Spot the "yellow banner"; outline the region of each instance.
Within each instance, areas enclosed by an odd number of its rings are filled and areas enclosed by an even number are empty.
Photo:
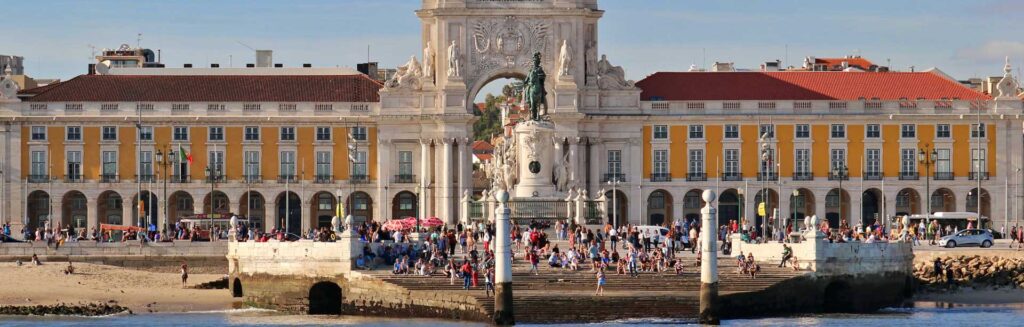
[[[766,216],[766,207],[765,202],[762,202],[758,204],[758,215],[762,216],[762,217]]]

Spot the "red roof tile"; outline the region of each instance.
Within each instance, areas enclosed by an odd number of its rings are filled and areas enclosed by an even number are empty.
[[[659,72],[647,77],[636,84],[642,91],[641,100],[649,101],[655,98],[666,101],[747,100],[856,100],[860,98],[890,100],[923,98],[927,99],[958,98],[964,100],[991,99],[988,95],[977,92],[932,72],[815,72],[802,71],[798,72]]]
[[[82,75],[42,91],[27,100],[35,102],[89,102],[112,101],[133,102],[142,101],[165,102],[175,101],[190,102],[261,102],[379,102],[378,92],[382,85],[363,75],[354,75],[296,75],[292,76],[246,75],[217,76],[213,75]]]
[[[46,85],[28,89],[20,90],[17,94],[26,95],[33,95],[42,93],[51,89],[61,84],[63,82],[57,82]]]
[[[815,64],[821,64],[825,65],[830,69],[837,69],[841,70],[842,62],[847,62],[850,67],[855,67],[859,66],[862,70],[868,70],[874,64],[870,61],[864,58],[854,57],[856,58],[843,58],[815,58]]]
[[[487,142],[478,140],[473,142],[471,147],[473,152],[484,151],[492,151],[494,150],[494,146]]]

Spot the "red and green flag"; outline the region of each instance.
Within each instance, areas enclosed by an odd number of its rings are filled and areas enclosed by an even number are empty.
[[[192,156],[191,154],[186,152],[180,144],[179,143],[179,147],[178,152],[180,157],[179,162],[183,162],[187,161],[189,165],[191,165],[193,160]]]

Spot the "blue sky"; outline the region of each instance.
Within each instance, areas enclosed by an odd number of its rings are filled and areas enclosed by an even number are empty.
[[[957,78],[1000,74],[1004,56],[1009,55],[1015,68],[1024,64],[1024,0],[818,1],[775,0],[769,1],[602,0],[598,3],[606,12],[600,26],[601,52],[607,53],[613,64],[623,66],[631,79],[640,79],[656,71],[681,71],[694,64],[717,61],[736,62],[737,66],[751,68],[765,61],[780,59],[797,66],[808,55],[822,57],[858,54],[884,65],[888,59],[894,69],[938,67]],[[137,33],[142,33],[142,46],[163,51],[163,62],[175,68],[184,63],[228,65],[230,55],[235,67],[254,61],[253,53],[238,42],[257,48],[275,50],[275,61],[294,67],[308,62],[318,66],[351,66],[366,60],[369,44],[371,59],[391,67],[402,63],[412,54],[420,54],[419,24],[414,12],[422,2],[417,0],[215,1],[162,0],[158,1],[99,0],[91,1],[5,0],[4,30],[0,35],[0,54],[25,55],[27,73],[36,77],[68,78],[84,73],[92,55],[89,45],[112,49],[123,43],[135,45]]]

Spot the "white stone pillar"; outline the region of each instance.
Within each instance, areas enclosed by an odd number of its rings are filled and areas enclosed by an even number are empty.
[[[420,169],[421,173],[419,186],[420,191],[417,199],[418,203],[418,218],[427,218],[429,202],[429,190],[428,186],[430,182],[431,169],[430,168],[430,154],[431,140],[427,139],[421,139],[420,142],[421,147],[420,164]]]
[[[590,169],[589,176],[590,192],[595,198],[599,196],[597,193],[602,188],[600,175],[601,173],[601,159],[604,148],[600,140],[595,138],[590,138],[590,156],[589,165]]]
[[[569,176],[570,185],[574,184],[578,185],[579,181],[579,172],[580,168],[579,166],[578,149],[579,137],[568,137],[569,147],[569,165],[570,169]]]
[[[495,277],[496,285],[494,309],[494,324],[504,326],[514,325],[513,297],[512,278],[512,255],[510,245],[510,210],[506,204],[510,195],[504,190],[499,190],[495,196],[499,204],[495,219],[496,221],[496,235],[495,254],[496,258],[495,267]]]
[[[97,213],[98,207],[98,203],[97,199],[93,198],[87,198],[87,225],[86,232],[88,232],[93,228],[98,228],[98,217]],[[12,235],[14,232],[12,230]]]
[[[441,202],[439,213],[444,221],[450,224],[455,224],[457,217],[454,216],[455,211],[453,207],[452,195],[453,173],[456,167],[453,167],[452,159],[453,151],[453,139],[449,138],[443,138],[442,141],[443,148],[442,152],[441,185],[437,188],[440,193],[439,198]]]
[[[458,179],[457,190],[455,193],[462,203],[463,198],[472,185],[470,178],[466,175],[472,171],[471,164],[466,160],[472,155],[469,149],[469,138],[458,138],[458,155],[457,159],[458,169]],[[464,206],[460,204],[458,207],[458,217],[459,221],[464,223],[468,221],[468,205]]]
[[[717,197],[713,190],[705,190],[702,195],[705,205],[701,210],[702,221],[700,234],[701,252],[701,280],[699,312],[699,323],[717,325],[719,321],[717,306],[718,298],[717,243],[716,229],[717,215],[717,209],[711,205]]]
[[[376,198],[374,210],[376,215],[375,220],[382,223],[391,218],[389,213],[391,206],[391,200],[386,189],[390,183],[390,179],[393,174],[390,160],[392,153],[390,140],[382,139],[378,139],[378,148],[376,160],[378,164],[377,175],[377,179]]]

